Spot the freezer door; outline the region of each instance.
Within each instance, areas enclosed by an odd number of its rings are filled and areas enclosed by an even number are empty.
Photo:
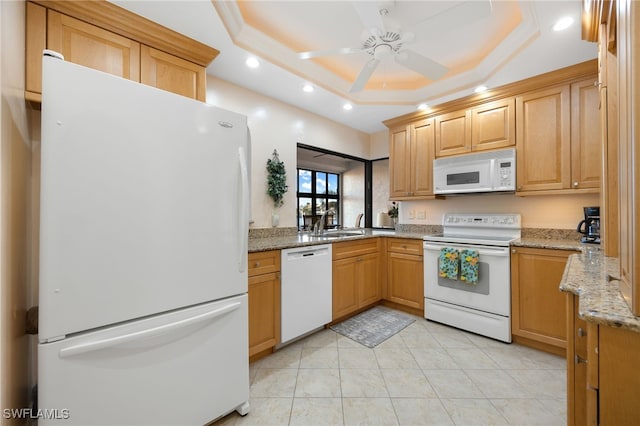
[[[61,419],[39,418],[39,425],[203,425],[243,404],[249,400],[247,295],[225,300],[154,317],[51,343],[40,344],[38,354],[38,379],[39,407],[45,413],[58,413]]]
[[[56,59],[45,57],[43,75],[41,176],[40,279],[40,341],[247,292],[246,258],[249,196],[247,131],[246,117],[187,98]]]

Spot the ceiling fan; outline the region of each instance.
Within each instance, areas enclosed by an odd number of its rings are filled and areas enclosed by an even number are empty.
[[[364,39],[359,47],[348,47],[322,51],[311,51],[298,53],[298,58],[307,59],[324,56],[366,53],[371,57],[364,66],[350,88],[349,92],[354,93],[362,90],[380,63],[388,58],[392,57],[395,62],[432,80],[436,80],[442,77],[448,70],[446,66],[405,47],[415,41],[437,40],[437,37],[454,28],[461,28],[470,23],[490,15],[491,11],[491,0],[474,0],[460,3],[422,21],[414,25],[411,31],[403,31],[393,22],[391,16],[395,3],[394,1],[375,2],[352,1],[362,23],[367,30]],[[425,2],[427,8],[430,2]]]

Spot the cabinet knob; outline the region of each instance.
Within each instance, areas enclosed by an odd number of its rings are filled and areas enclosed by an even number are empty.
[[[616,277],[609,274],[607,274],[606,277],[606,281],[609,282],[616,281],[620,281],[621,279],[620,277]]]
[[[587,334],[585,330],[581,327],[579,329],[578,327],[577,333],[579,337],[585,337]]]
[[[573,184],[574,187],[578,187],[579,186],[579,182],[578,181],[574,181]]]
[[[514,254],[518,252],[517,251],[516,249],[512,249],[512,253]]]
[[[255,262],[254,267],[256,268],[260,267],[260,262]]]
[[[522,190],[523,188],[523,186],[518,186],[517,188],[518,190]]]

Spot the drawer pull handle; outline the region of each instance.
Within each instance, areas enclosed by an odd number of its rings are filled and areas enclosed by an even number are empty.
[[[577,333],[579,337],[583,337],[587,336],[587,334],[585,330],[581,327],[579,327],[577,331]]]
[[[260,267],[260,262],[255,262],[254,267],[256,268]]]

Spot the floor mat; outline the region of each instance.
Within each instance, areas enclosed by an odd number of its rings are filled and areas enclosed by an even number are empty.
[[[381,306],[376,306],[351,318],[330,327],[333,330],[367,347],[372,348],[383,342],[408,326],[415,321],[415,318],[401,312]]]

